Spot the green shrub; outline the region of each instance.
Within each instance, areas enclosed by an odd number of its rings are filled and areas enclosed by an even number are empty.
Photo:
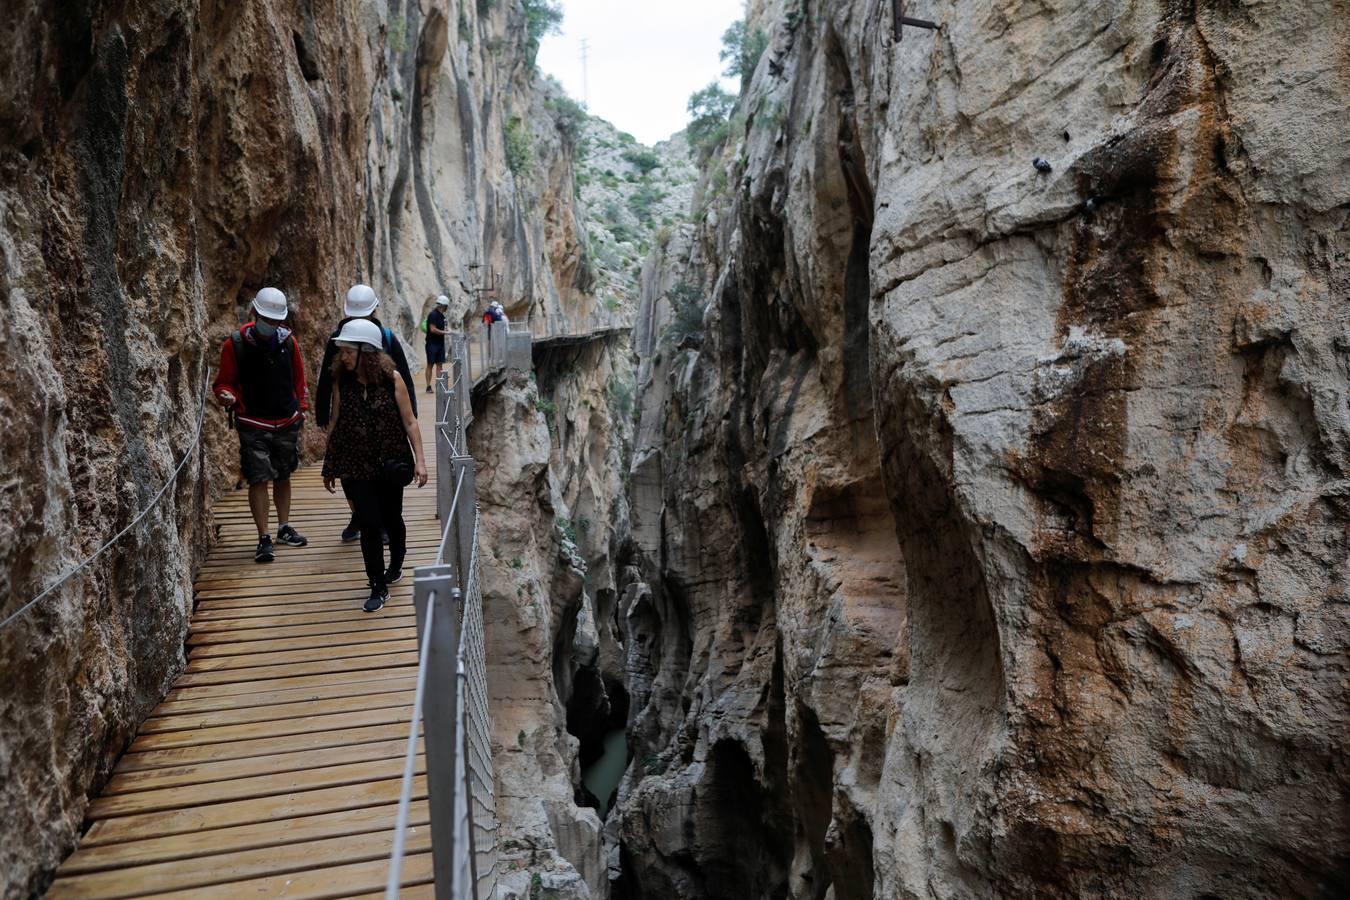
[[[526,16],[526,57],[531,68],[535,67],[537,55],[542,38],[546,35],[560,32],[563,19],[563,11],[557,0],[522,0]]]
[[[629,209],[639,221],[648,226],[652,225],[652,213],[653,207],[664,199],[665,193],[659,189],[649,184],[642,184],[629,198],[627,204]]]
[[[637,143],[636,139],[632,134],[625,132],[620,132],[618,138],[621,144],[628,145],[632,145]]]
[[[660,337],[660,345],[667,348],[677,347],[687,339],[700,341],[703,333],[703,300],[702,293],[697,285],[682,281],[671,288],[667,296],[670,302],[672,314]]]
[[[571,520],[564,516],[559,515],[555,517],[555,525],[559,531],[566,539],[575,544],[578,538],[577,531]]]
[[[539,395],[536,400],[536,409],[547,416],[552,416],[556,411],[556,404],[553,399]]]
[[[632,384],[616,373],[609,382],[606,393],[608,404],[616,419],[625,420],[631,416],[634,408],[634,389]]]
[[[406,48],[407,41],[406,26],[406,18],[403,14],[390,17],[387,28],[387,38],[390,49],[396,54],[401,54]]]
[[[550,98],[545,104],[554,114],[556,128],[566,143],[575,147],[588,118],[588,114],[582,105],[564,93]]]
[[[654,151],[644,148],[629,148],[622,153],[623,159],[633,165],[642,175],[646,175],[662,165],[660,158]]]
[[[700,162],[704,161],[727,139],[729,132],[728,120],[736,104],[736,98],[714,82],[690,96],[687,107],[692,118],[687,128],[688,141]]]
[[[720,60],[728,65],[723,74],[727,77],[739,79],[743,85],[753,74],[767,46],[767,36],[763,29],[757,27],[748,31],[745,20],[739,20],[728,27],[722,38],[722,49],[719,54]]]
[[[514,116],[507,124],[504,130],[504,139],[507,164],[514,175],[520,177],[533,169],[534,157],[531,136],[527,128],[520,118]]]

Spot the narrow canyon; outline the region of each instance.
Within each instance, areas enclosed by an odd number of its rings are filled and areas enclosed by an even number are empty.
[[[535,62],[557,6],[545,0],[133,0],[116,3],[7,3],[0,52],[0,816],[0,898],[41,896],[80,839],[89,802],[184,665],[195,575],[218,535],[212,504],[238,486],[237,450],[223,413],[203,405],[221,344],[265,284],[286,290],[300,347],[315,367],[351,283],[368,282],[382,299],[380,314],[422,366],[420,324],[438,293],[450,297],[450,321],[473,327],[486,289],[533,327],[588,336],[543,344],[475,403],[472,431],[497,804],[497,899],[833,900],[1026,897],[1333,898],[1350,888],[1350,0],[748,0],[735,47],[740,92],[691,106],[690,128],[651,148],[588,112]],[[149,507],[148,518],[37,605],[11,616]],[[305,460],[323,456],[323,433],[306,428]]]

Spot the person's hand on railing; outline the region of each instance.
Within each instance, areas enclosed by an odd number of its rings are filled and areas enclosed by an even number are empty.
[[[428,481],[428,474],[424,461],[418,460],[415,465],[415,474],[414,476],[417,487],[420,488],[426,485]]]
[[[238,400],[230,391],[222,390],[214,395],[218,404],[223,408],[228,410],[234,407]]]
[[[331,494],[336,494],[336,479],[332,476],[326,474],[323,478],[323,483],[326,490]],[[423,472],[423,478],[425,481],[425,475]]]

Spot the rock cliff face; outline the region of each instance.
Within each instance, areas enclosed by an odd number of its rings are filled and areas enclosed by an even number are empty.
[[[150,501],[185,453],[188,461],[177,483],[140,527],[0,636],[0,896],[21,896],[39,885],[76,839],[86,800],[179,668],[191,600],[191,571],[210,541],[210,498],[236,481],[234,438],[210,408],[201,445],[188,453],[220,340],[246,316],[247,301],[264,284],[285,289],[311,372],[349,284],[368,280],[384,298],[380,316],[420,352],[416,325],[437,293],[450,293],[456,315],[470,311],[470,292],[495,270],[500,297],[516,316],[578,316],[596,303],[577,268],[580,234],[569,143],[527,59],[525,16],[518,4],[449,2],[224,3],[211,0],[137,0],[114,5],[21,2],[6,9],[0,60],[0,450],[6,461],[0,491],[7,514],[0,526],[0,617],[6,616],[123,526]],[[530,152],[523,164],[507,151],[512,137]]]
[[[1340,32],[1347,4],[1191,3],[906,4],[906,14],[941,21],[938,33],[910,28],[895,42],[889,4],[792,2],[762,11],[771,42],[740,103],[742,129],[710,164],[728,185],[697,224],[648,261],[637,332],[641,415],[632,470],[632,563],[619,585],[633,759],[610,824],[633,897],[1328,896],[1347,890],[1346,513],[1350,171],[1350,46]]]

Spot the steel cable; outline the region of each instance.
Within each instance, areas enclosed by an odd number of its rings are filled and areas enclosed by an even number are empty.
[[[137,526],[155,507],[166,492],[175,482],[200,442],[204,423],[208,391],[203,393],[197,426],[192,441],[172,474],[150,502],[130,523],[105,543],[96,551],[64,574],[55,582],[0,622],[0,631],[2,631],[96,559]]]

